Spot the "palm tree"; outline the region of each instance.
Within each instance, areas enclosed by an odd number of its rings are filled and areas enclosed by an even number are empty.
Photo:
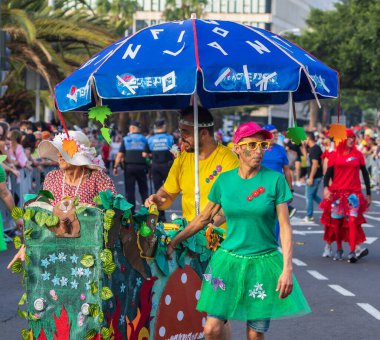
[[[50,93],[52,96],[54,86],[66,76],[97,52],[116,40],[109,32],[111,31],[104,19],[94,15],[85,8],[76,9],[70,6],[67,1],[60,0],[56,1],[56,7],[62,9],[54,10],[48,6],[46,0],[32,0],[28,1],[14,0],[6,0],[1,7],[3,29],[10,34],[12,38],[9,47],[11,51],[11,62],[12,68],[4,83],[9,86],[5,96],[0,99],[0,108],[5,107],[1,103],[10,102],[6,96],[16,97],[24,92],[24,71],[28,69],[38,73],[47,81]],[[15,105],[13,110],[8,106],[7,114],[19,112]],[[4,111],[0,109],[0,115]]]
[[[192,13],[195,13],[197,16],[197,18],[201,18],[203,14],[204,9],[207,4],[207,0],[181,0],[181,6],[177,7],[177,0],[166,0],[166,8],[164,12],[164,16],[167,21],[179,20],[188,19],[190,18]]]

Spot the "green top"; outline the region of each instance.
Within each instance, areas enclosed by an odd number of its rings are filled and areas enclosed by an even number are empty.
[[[0,166],[0,183],[5,182],[6,180],[6,175],[5,171],[1,165]]]
[[[291,199],[292,195],[283,175],[262,166],[260,170],[253,178],[247,179],[241,178],[238,174],[238,168],[222,173],[215,182],[209,194],[208,199],[213,202],[221,205],[227,221],[227,234],[225,239],[222,244],[222,248],[241,255],[254,255],[261,254],[275,250],[278,246],[275,235],[275,226],[277,219],[276,206]],[[253,197],[254,191],[257,197]]]

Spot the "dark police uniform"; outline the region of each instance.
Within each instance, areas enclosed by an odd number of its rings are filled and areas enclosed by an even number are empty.
[[[136,205],[135,192],[135,184],[137,182],[142,201],[142,205],[148,196],[147,173],[147,166],[145,158],[142,155],[147,146],[147,139],[140,133],[130,133],[123,138],[119,152],[124,153],[124,163],[125,187],[127,199],[131,204]]]
[[[173,156],[169,150],[170,150],[174,143],[174,139],[173,136],[165,132],[157,133],[149,137],[146,151],[152,154],[151,173],[152,177],[155,191],[157,192],[161,186],[162,186],[166,179],[173,161]],[[160,211],[160,220],[165,221],[165,215],[164,211]]]

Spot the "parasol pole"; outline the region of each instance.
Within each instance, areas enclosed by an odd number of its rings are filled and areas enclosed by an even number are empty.
[[[195,201],[196,215],[200,215],[200,196],[199,173],[199,134],[198,123],[199,125],[198,116],[198,97],[196,91],[193,96],[193,100],[194,120],[194,158],[195,180]]]
[[[288,113],[288,128],[291,128],[293,125],[292,126],[293,109],[293,97],[291,92],[289,92],[288,99],[289,106]]]

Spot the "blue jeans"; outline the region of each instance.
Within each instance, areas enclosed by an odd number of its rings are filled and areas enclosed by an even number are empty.
[[[322,179],[321,177],[319,178],[314,178],[312,187],[307,184],[306,185],[306,190],[307,210],[307,216],[312,218],[313,214],[313,201],[315,201],[318,205],[321,201],[321,199],[318,195],[318,191],[319,185]]]
[[[247,328],[249,328],[255,331],[260,333],[264,333],[268,331],[270,324],[270,319],[265,319],[261,320],[247,320]],[[220,320],[224,320],[223,318],[216,316],[212,315],[208,315],[208,317],[212,317]],[[225,324],[227,321],[228,320],[225,320]]]

